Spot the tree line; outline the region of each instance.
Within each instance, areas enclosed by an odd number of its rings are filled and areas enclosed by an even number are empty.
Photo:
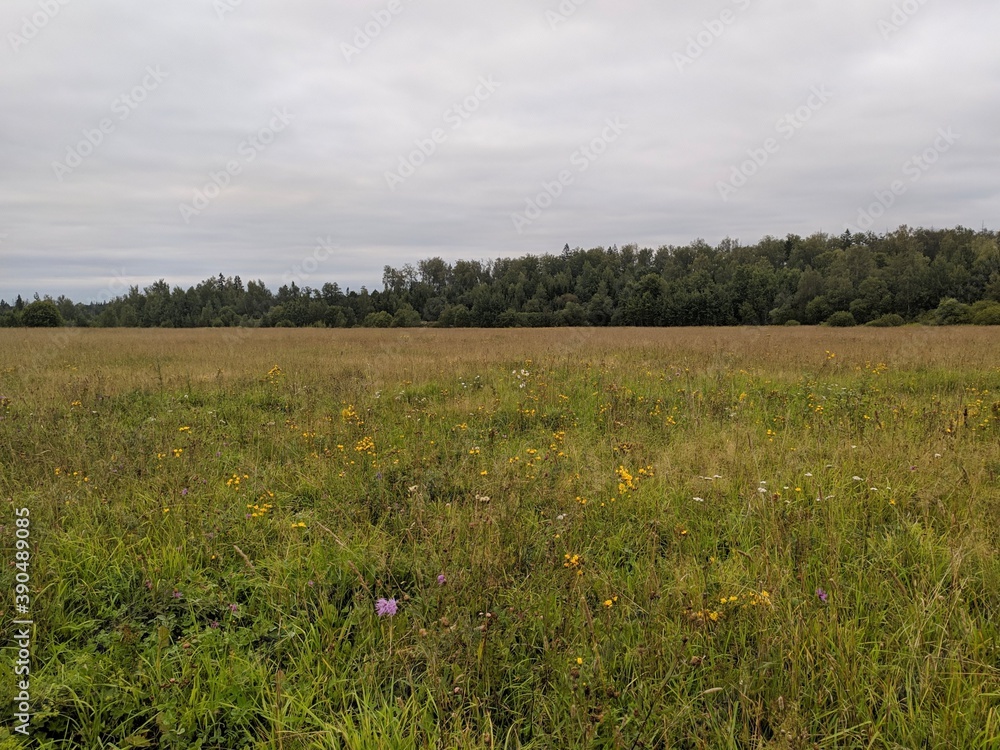
[[[330,281],[316,287],[289,282],[273,292],[262,282],[218,275],[185,290],[161,280],[104,302],[76,303],[64,296],[0,302],[0,326],[199,327],[239,326],[258,327],[389,327],[429,325],[445,327],[595,326],[685,326],[833,324],[901,325],[908,322],[1000,324],[1000,233],[984,229],[914,229],[903,226],[892,232],[856,234],[765,237],[751,246],[727,239],[714,247],[699,239],[684,246],[565,249],[559,254],[448,262],[437,256],[397,268],[384,266],[381,290],[350,290]]]

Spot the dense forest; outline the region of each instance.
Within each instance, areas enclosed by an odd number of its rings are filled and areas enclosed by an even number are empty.
[[[0,302],[0,326],[202,327],[213,326],[282,326],[377,327],[430,325],[449,327],[582,326],[663,326],[827,324],[834,325],[900,325],[906,322],[1000,324],[1000,233],[967,229],[912,229],[905,226],[888,233],[768,237],[748,247],[727,239],[715,248],[700,240],[684,246],[563,249],[562,254],[448,262],[439,257],[384,270],[381,290],[345,290],[333,281],[316,287],[285,284],[274,293],[261,282],[219,275],[186,290],[162,280],[101,303],[75,303],[63,296]]]

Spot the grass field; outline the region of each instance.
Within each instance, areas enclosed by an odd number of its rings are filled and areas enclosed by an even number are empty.
[[[0,330],[0,537],[4,554],[0,640],[9,655],[0,673],[0,747],[85,748],[851,748],[1000,748],[1000,332],[986,328],[804,329],[440,330]],[[31,616],[30,740],[14,731],[16,619]],[[14,611],[17,574],[28,572],[28,614]]]

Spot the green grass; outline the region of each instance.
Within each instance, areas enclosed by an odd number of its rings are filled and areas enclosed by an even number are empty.
[[[45,332],[6,332],[0,371],[0,496],[8,499],[0,536],[7,561],[15,560],[15,507],[31,512],[32,739],[17,738],[8,700],[0,716],[0,747],[87,748],[842,748],[1000,748],[1000,342],[988,331],[782,329],[769,333],[739,331],[600,331],[567,339],[558,332],[259,332],[230,341],[213,332],[90,332],[46,350]],[[0,644],[13,645],[15,567],[4,565]],[[376,617],[379,596],[399,600],[395,617]],[[12,667],[0,671],[0,695],[17,694]]]

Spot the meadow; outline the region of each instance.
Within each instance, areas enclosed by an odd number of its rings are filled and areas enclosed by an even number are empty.
[[[0,748],[623,748],[965,748],[1000,749],[1000,333],[989,328],[769,328],[473,330],[400,329],[0,330],[1,643],[9,657],[0,662]],[[30,739],[14,731],[16,619],[31,616]],[[18,510],[30,510],[29,560],[18,556]],[[14,610],[17,573],[30,573],[28,613]]]

